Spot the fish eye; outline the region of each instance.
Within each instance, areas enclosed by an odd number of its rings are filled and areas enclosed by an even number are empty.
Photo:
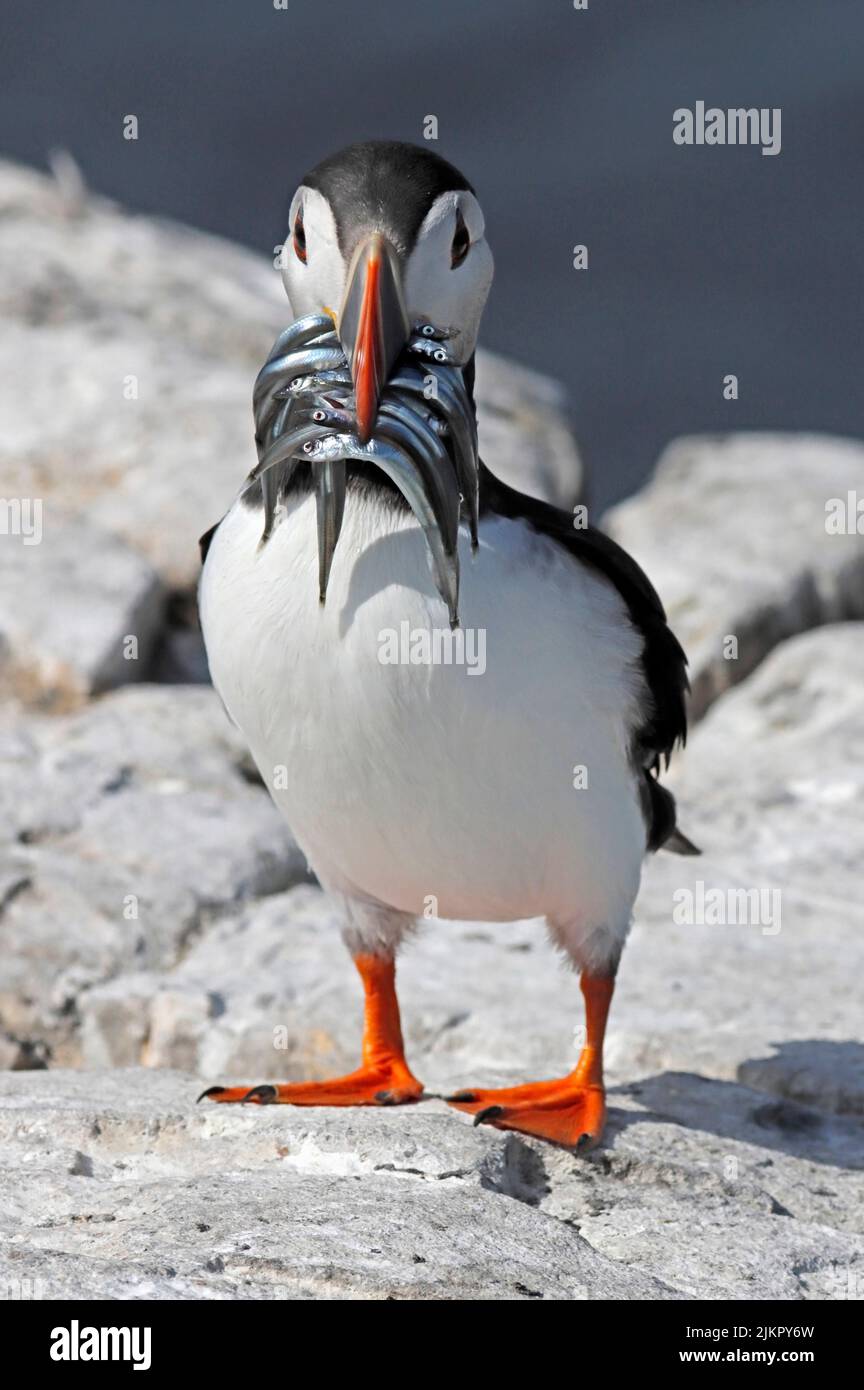
[[[307,260],[306,239],[303,218],[302,207],[298,209],[295,219],[293,229],[293,248],[298,259],[305,264]]]
[[[470,235],[461,212],[457,207],[456,216],[456,226],[451,247],[451,268],[456,268],[464,262],[471,245]]]

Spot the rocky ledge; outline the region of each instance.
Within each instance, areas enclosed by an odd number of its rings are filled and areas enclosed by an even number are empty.
[[[705,851],[699,860],[660,855],[648,861],[608,1038],[611,1119],[603,1147],[586,1157],[480,1127],[433,1097],[453,1087],[547,1076],[573,1065],[579,993],[536,924],[432,923],[406,951],[399,971],[408,1048],[432,1098],[411,1108],[355,1111],[195,1106],[196,1093],[213,1081],[315,1078],[356,1064],[361,1007],[332,906],[313,882],[208,685],[192,616],[196,536],[219,515],[250,463],[248,384],[285,314],[276,276],[251,253],[66,192],[36,174],[4,166],[0,181],[0,303],[12,329],[4,337],[2,465],[9,495],[43,502],[40,544],[9,528],[0,539],[0,566],[22,586],[0,585],[0,749],[0,1181],[0,1285],[10,1297],[175,1298],[844,1299],[864,1297],[864,1048],[853,966],[861,945],[860,865],[864,856],[864,535],[825,524],[833,503],[864,492],[864,447],[850,440],[744,435],[673,443],[647,489],[614,510],[606,522],[651,573],[691,654],[696,725],[671,774],[684,827]],[[494,358],[481,365],[481,427],[490,464],[539,491],[564,496],[579,470],[557,387]],[[53,381],[50,413],[24,408],[36,370]]]

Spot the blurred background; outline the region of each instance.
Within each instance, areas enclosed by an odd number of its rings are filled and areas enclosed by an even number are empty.
[[[859,0],[659,0],[593,0],[580,12],[567,0],[444,0],[406,5],[403,0],[289,0],[284,11],[267,0],[175,4],[175,0],[86,0],[40,7],[7,1],[2,6],[0,153],[42,167],[57,146],[70,150],[91,187],[141,211],[171,216],[269,253],[283,237],[288,200],[303,172],[328,152],[357,138],[386,137],[421,140],[425,115],[439,119],[438,149],[476,183],[498,267],[483,334],[486,345],[555,375],[566,384],[594,501],[601,507],[629,493],[645,478],[667,440],[687,432],[760,428],[860,434],[861,298],[859,241],[864,213],[864,9]],[[753,147],[678,147],[672,141],[672,111],[702,100],[708,105],[782,108],[782,152],[769,158]],[[728,372],[739,377],[739,400],[724,401],[721,381]],[[138,116],[139,140],[122,140],[122,117]],[[572,247],[588,245],[588,271],[574,270]]]

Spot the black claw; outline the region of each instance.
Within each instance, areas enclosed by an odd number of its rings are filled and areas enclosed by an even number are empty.
[[[463,1091],[444,1097],[445,1101],[449,1102],[470,1103],[474,1102],[477,1098],[474,1092],[468,1091]]]
[[[474,1127],[491,1121],[498,1118],[504,1114],[504,1107],[497,1105],[492,1105],[477,1113],[474,1120]]]
[[[200,1103],[203,1099],[224,1093],[227,1088],[223,1086],[216,1085],[204,1090],[198,1097],[196,1103]]]
[[[262,1104],[266,1104],[275,1103],[277,1096],[276,1088],[272,1085],[266,1084],[262,1084],[251,1089],[243,1098],[242,1103],[246,1103],[255,1100]]]
[[[374,1098],[379,1104],[384,1106],[394,1104],[394,1099],[392,1093],[386,1090],[383,1090],[376,1093]]]
[[[594,1136],[586,1132],[581,1135],[577,1141],[575,1147],[577,1152],[586,1148],[593,1142]]]

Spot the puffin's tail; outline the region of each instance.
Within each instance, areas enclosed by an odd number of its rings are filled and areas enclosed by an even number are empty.
[[[689,856],[701,854],[701,850],[676,826],[676,804],[672,793],[660,783],[647,767],[643,770],[646,819],[649,828],[648,849],[652,852],[663,848],[671,852]]]
[[[676,826],[661,848],[683,856],[698,856],[702,853],[701,849],[697,846]]]

